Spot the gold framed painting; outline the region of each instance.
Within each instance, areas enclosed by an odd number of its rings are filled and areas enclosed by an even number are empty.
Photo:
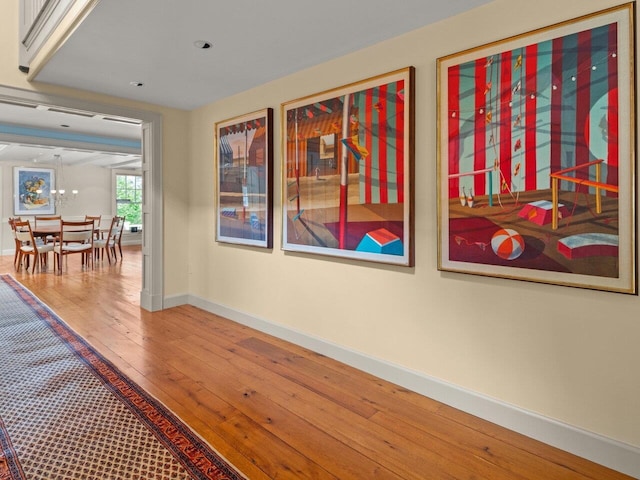
[[[438,59],[438,270],[442,270],[632,294],[637,294],[635,105],[634,50],[634,5],[629,3]]]
[[[286,103],[282,105],[283,162],[282,166],[283,250],[408,266],[412,266],[414,254],[413,227],[413,139],[414,68],[407,68]]]

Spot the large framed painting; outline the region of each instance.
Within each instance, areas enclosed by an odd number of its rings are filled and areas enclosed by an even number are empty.
[[[55,170],[44,168],[14,167],[14,214],[18,216],[21,215],[47,215],[55,213],[55,206],[51,194],[51,190],[55,188]]]
[[[269,108],[216,123],[215,129],[216,146],[215,153],[216,189],[216,241],[267,248],[272,248],[273,227],[272,222],[273,198],[273,134],[272,130],[273,116],[273,109]]]
[[[414,68],[407,68],[332,90],[282,104],[283,163],[282,168],[283,250],[409,266],[413,265],[413,142]]]
[[[438,59],[438,200],[439,224],[438,269],[443,270],[633,294],[637,293],[636,199],[635,104],[633,4],[630,3]]]

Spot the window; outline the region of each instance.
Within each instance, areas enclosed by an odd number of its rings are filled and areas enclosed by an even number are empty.
[[[142,221],[142,215],[141,211],[142,201],[142,176],[135,174],[116,174],[116,215],[125,217],[126,224],[131,225],[141,225]]]

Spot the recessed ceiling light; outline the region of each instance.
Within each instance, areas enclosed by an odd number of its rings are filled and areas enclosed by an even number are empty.
[[[141,87],[145,84],[143,82],[133,81],[132,82],[131,80],[130,85],[137,87]]]
[[[194,46],[197,48],[204,49],[208,49],[212,47],[212,43],[208,41],[202,40],[198,40],[194,42]]]

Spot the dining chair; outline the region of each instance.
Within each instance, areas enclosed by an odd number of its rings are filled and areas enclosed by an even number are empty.
[[[101,221],[101,215],[94,216],[90,215],[85,215],[85,219],[86,221],[90,220],[94,221],[95,229],[96,229],[95,233],[95,237],[98,238],[101,236],[99,229]]]
[[[20,242],[20,246],[16,270],[19,271],[22,266],[23,258],[28,260],[30,256],[33,256],[32,274],[34,273],[37,265],[41,270],[46,269],[48,262],[48,253],[54,250],[54,245],[50,243],[49,244],[38,242],[34,235],[29,221],[14,221],[16,239]],[[25,267],[28,271],[29,266],[28,261]]]
[[[114,216],[111,221],[110,226],[108,231],[104,232],[107,235],[101,235],[93,240],[93,244],[94,256],[94,260],[99,259],[103,260],[105,252],[106,251],[107,258],[109,263],[111,263],[111,257],[110,252],[109,245],[112,235],[112,231],[114,230],[114,226],[118,221],[119,217]],[[117,257],[115,259],[117,262]]]
[[[88,267],[90,262],[93,268],[93,252],[94,234],[95,226],[93,220],[85,221],[69,221],[61,220],[61,227],[59,240],[55,245],[53,249],[55,257],[54,260],[54,268],[57,262],[57,272],[62,275],[62,262],[65,257],[72,254],[80,254],[83,266]]]
[[[34,227],[36,230],[40,227],[60,227],[60,223],[62,219],[61,215],[55,216],[34,216]],[[48,235],[44,237],[45,243],[55,243],[59,238],[55,235]]]
[[[60,220],[62,220],[61,214],[56,216],[36,216],[34,217],[35,223],[35,225],[43,226],[52,225],[57,225]]]
[[[122,236],[124,228],[125,218],[124,216],[118,216],[113,219],[117,219],[113,225],[111,230],[107,248],[111,251],[117,263],[117,259],[116,246],[120,254],[120,260],[122,261],[123,257],[121,245]]]
[[[16,235],[16,231],[15,222],[23,220],[19,217],[10,217],[8,220],[12,233],[14,240],[15,245],[14,264],[14,268],[17,268],[19,254],[21,243],[18,239]]]

